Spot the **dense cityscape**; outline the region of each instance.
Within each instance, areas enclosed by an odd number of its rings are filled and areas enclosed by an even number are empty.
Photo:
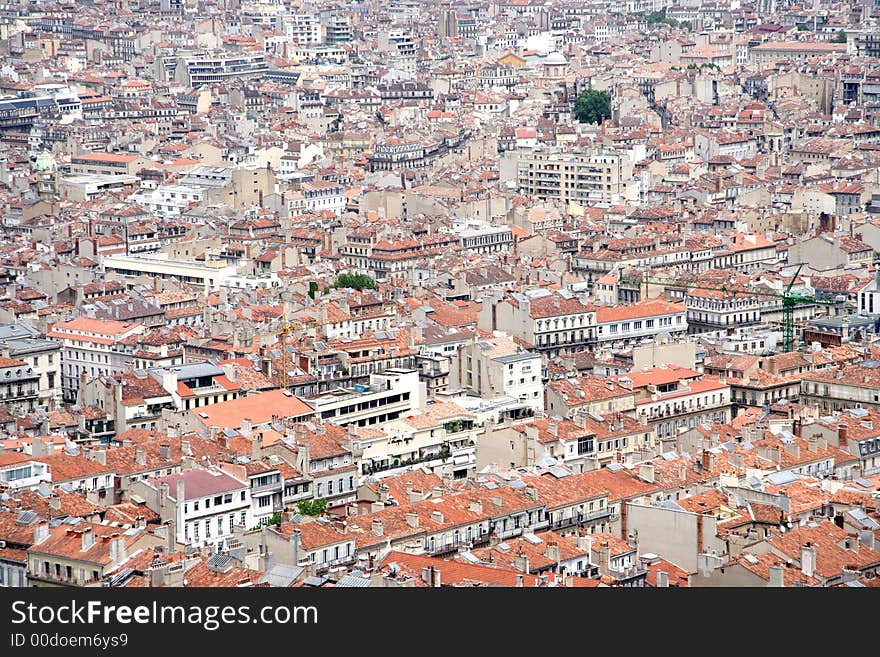
[[[880,1],[680,0],[387,0],[5,0],[0,12],[0,587],[878,587],[880,578]]]

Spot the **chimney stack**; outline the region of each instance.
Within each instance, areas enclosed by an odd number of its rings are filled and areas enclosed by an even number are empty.
[[[91,527],[87,527],[89,528],[84,529],[81,535],[81,547],[82,551],[86,551],[94,544],[95,540],[93,531]]]
[[[768,587],[784,587],[784,572],[782,566],[771,566],[769,569],[769,576]]]
[[[807,542],[805,545],[801,546],[801,572],[807,577],[812,577],[815,569],[817,552],[816,548],[811,542]]]

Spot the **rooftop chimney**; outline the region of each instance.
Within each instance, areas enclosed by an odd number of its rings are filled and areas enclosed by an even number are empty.
[[[800,552],[801,554],[801,572],[807,577],[811,577],[813,576],[816,563],[817,551],[815,546],[813,546],[811,542],[807,542],[805,545],[801,546]]]
[[[49,536],[49,527],[48,523],[40,523],[34,526],[34,544],[39,544],[45,541]]]
[[[639,472],[639,477],[645,481],[649,483],[654,483],[655,479],[655,475],[654,468],[653,464],[648,463],[644,463],[640,465]]]
[[[171,452],[170,445],[166,444],[161,444],[159,448],[159,454],[160,458],[167,461],[171,459]]]
[[[135,460],[137,465],[142,466],[146,466],[146,455],[143,449],[139,448],[136,448],[135,455]]]
[[[665,588],[669,586],[669,575],[664,571],[658,571],[656,575],[656,588]]]
[[[384,526],[382,521],[378,519],[373,519],[371,525],[373,534],[377,536],[384,536]]]
[[[784,587],[784,569],[780,566],[771,566],[769,569],[769,576],[768,587]]]
[[[94,534],[91,527],[89,527],[84,529],[81,535],[81,550],[84,551],[88,550],[95,542]]]
[[[419,528],[419,514],[412,512],[407,512],[406,515],[406,520],[407,524],[412,528]]]

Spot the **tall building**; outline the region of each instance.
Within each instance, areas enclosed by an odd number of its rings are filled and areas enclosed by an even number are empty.
[[[442,10],[438,25],[438,35],[442,38],[458,38],[458,18],[456,10],[452,9]]]
[[[632,179],[632,164],[627,156],[613,151],[583,152],[563,152],[555,149],[547,150],[540,149],[518,155],[517,174],[517,183],[520,193],[546,200],[554,199],[566,203],[574,201],[579,203],[616,200],[626,192],[627,183]]]

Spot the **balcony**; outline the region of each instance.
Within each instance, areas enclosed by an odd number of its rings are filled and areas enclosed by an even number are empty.
[[[251,485],[251,496],[259,496],[265,493],[282,493],[282,481],[280,480],[260,485]]]
[[[432,550],[426,550],[426,553],[432,556],[441,556],[450,554],[457,551],[460,548],[465,547],[469,548],[487,544],[489,543],[490,533],[485,532],[469,541],[465,538],[460,538],[436,547]]]
[[[318,564],[315,564],[315,569],[316,573],[321,573],[326,571],[333,567],[342,566],[353,564],[356,560],[355,554],[350,556],[342,557]],[[304,566],[312,565],[312,562],[301,560],[299,565]]]
[[[604,508],[594,512],[583,514],[576,514],[567,518],[564,518],[553,521],[550,525],[550,529],[556,529],[580,525],[589,522],[605,518],[610,518],[612,515],[610,507],[604,507]]]

